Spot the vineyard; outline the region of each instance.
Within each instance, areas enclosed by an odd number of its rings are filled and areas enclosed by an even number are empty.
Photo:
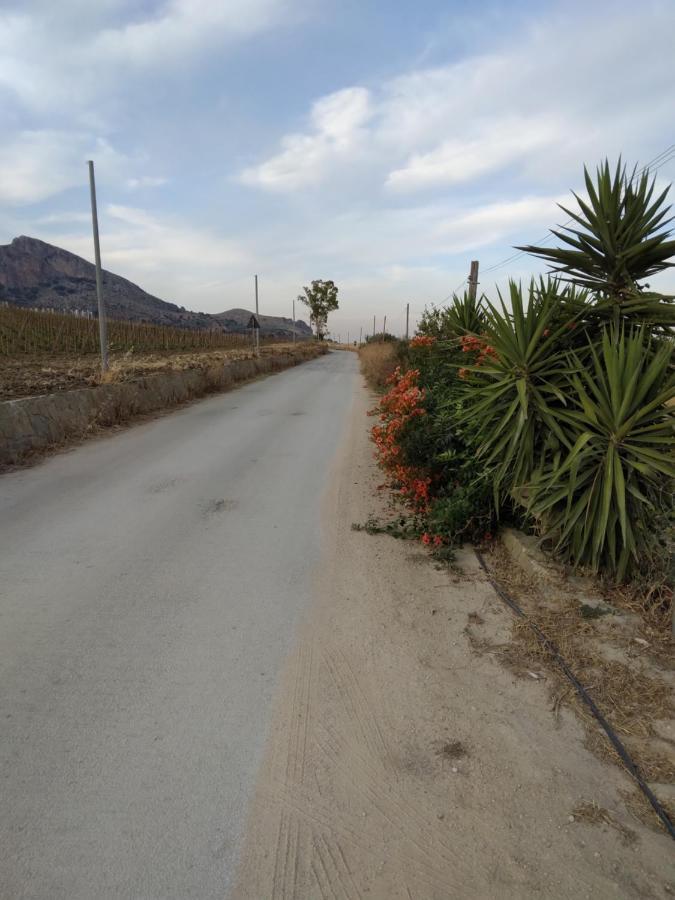
[[[0,308],[0,356],[8,357],[34,354],[81,355],[97,353],[99,349],[98,320],[71,315],[31,310],[8,306]],[[108,338],[111,352],[182,352],[245,348],[251,345],[251,337],[246,334],[236,334],[213,330],[192,330],[142,323],[108,320]]]

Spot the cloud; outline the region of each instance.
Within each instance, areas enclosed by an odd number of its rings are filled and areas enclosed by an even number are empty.
[[[392,170],[386,178],[385,186],[398,191],[407,191],[436,186],[460,184],[518,161],[522,162],[525,157],[537,151],[543,151],[565,140],[565,129],[562,122],[540,116],[530,119],[505,119],[489,126],[478,137],[466,139],[451,138],[430,152],[412,155],[401,168]]]
[[[214,269],[225,270],[249,262],[248,254],[237,241],[215,236],[209,231],[189,226],[170,220],[162,220],[145,210],[116,204],[108,204],[104,211],[111,229],[106,238],[106,255],[108,259],[124,265],[133,264],[136,269],[153,270],[163,270],[168,263],[172,268],[190,266],[198,259],[202,270]]]
[[[609,18],[601,12],[585,11],[583,31],[561,6],[553,9],[549,15],[532,18],[514,42],[491,35],[491,48],[444,65],[412,70],[370,85],[347,88],[346,97],[368,96],[367,111],[347,133],[351,136],[337,150],[328,137],[328,116],[318,125],[315,111],[341,95],[342,91],[314,101],[310,128],[281,137],[281,151],[242,172],[242,182],[271,192],[332,184],[343,198],[348,178],[353,185],[353,194],[362,197],[364,184],[370,184],[370,195],[376,198],[383,188],[401,195],[434,188],[471,185],[508,170],[512,180],[551,185],[552,179],[577,182],[581,163],[620,154],[647,161],[657,134],[667,136],[663,125],[675,86],[675,68],[666,62],[671,57],[670,36],[675,28],[675,6],[653,0],[646,11],[627,10]],[[640,67],[616,67],[616,59],[640,59]]]
[[[139,284],[146,290],[164,299],[185,304],[192,308],[216,310],[227,306],[222,285],[242,278],[252,270],[251,253],[241,241],[218,235],[206,228],[195,227],[176,218],[161,218],[145,209],[117,204],[104,204],[99,210],[102,261],[104,267]],[[89,222],[77,212],[44,217],[33,222],[33,234],[93,261],[93,246]],[[84,227],[64,232],[62,226],[70,224]]]
[[[159,187],[167,184],[168,179],[162,177],[146,176],[128,178],[125,183],[126,187],[132,190]]]
[[[309,133],[293,133],[282,139],[282,151],[259,166],[245,169],[240,176],[241,183],[281,192],[319,183],[336,163],[349,159],[362,148],[365,135],[365,127],[372,114],[369,91],[360,87],[350,87],[320,98],[313,106],[310,115],[311,127]]]
[[[133,0],[61,0],[57,3],[45,0],[5,0],[0,11],[0,89],[4,88],[9,98],[27,108],[49,118],[65,116],[98,123],[107,118],[107,111],[96,104],[102,99],[128,94],[130,82],[151,70],[167,72],[181,71],[188,61],[198,61],[203,54],[223,51],[247,39],[275,28],[296,24],[302,16],[301,6],[310,0],[162,0],[144,4]]]
[[[85,163],[88,158],[95,158],[111,179],[125,164],[125,157],[119,153],[105,140],[89,134],[44,129],[20,131],[11,136],[6,136],[0,144],[0,202],[12,205],[28,204],[43,201],[72,187],[85,185],[89,182]]]
[[[257,32],[268,29],[289,15],[289,5],[282,0],[191,0],[171,0],[162,4],[159,14],[142,20],[100,30],[93,43],[91,55],[145,67],[203,49],[207,45],[245,38]]]

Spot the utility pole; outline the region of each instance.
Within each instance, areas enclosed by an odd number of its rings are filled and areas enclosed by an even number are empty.
[[[103,373],[109,369],[108,357],[107,326],[102,286],[102,277],[100,247],[94,169],[94,161],[88,160],[93,233],[94,242],[96,277],[96,284],[98,312],[101,365]]]
[[[469,289],[468,294],[470,300],[475,301],[476,297],[478,282],[479,260],[472,260],[470,267],[470,272],[468,280]]]
[[[362,342],[362,338],[363,330],[362,326],[360,327],[359,342],[359,346],[360,346]]]
[[[386,332],[386,321],[387,317],[385,313],[383,321],[383,329],[382,340],[384,343]]]
[[[348,330],[347,335],[347,345],[349,345],[350,341],[350,334]]]
[[[410,305],[411,304],[407,303],[406,308],[406,320],[405,335],[405,339],[408,340],[409,338],[409,315]]]
[[[373,339],[375,338],[376,332],[376,317],[374,314],[373,321]]]
[[[258,290],[258,276],[257,273],[254,277],[255,281],[255,312],[256,318],[259,324],[259,313]],[[256,355],[260,356],[259,355],[260,349],[260,328],[255,328],[255,335]]]
[[[295,297],[293,300],[293,327],[292,331],[293,335],[292,340],[294,345],[296,342],[296,329],[295,306]]]

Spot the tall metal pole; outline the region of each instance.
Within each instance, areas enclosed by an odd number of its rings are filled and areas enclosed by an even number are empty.
[[[254,277],[255,281],[255,314],[259,324],[259,317],[258,284],[258,276],[257,273]],[[260,345],[260,328],[256,328],[255,331],[256,342],[255,340],[256,348],[256,354],[259,355]]]
[[[478,282],[479,260],[472,260],[470,268],[470,272],[468,280],[469,289],[468,294],[470,300],[475,300],[477,291]]]
[[[408,340],[409,338],[409,315],[410,305],[411,304],[407,303],[406,308],[406,320],[405,339]]]
[[[295,297],[293,300],[293,330],[292,328],[293,335],[292,339],[294,345],[296,342],[296,328],[295,305]]]
[[[107,327],[102,286],[102,275],[96,194],[94,168],[94,161],[88,160],[91,207],[95,257],[96,282],[101,362],[101,367],[103,372],[107,371],[109,367],[108,356]]]

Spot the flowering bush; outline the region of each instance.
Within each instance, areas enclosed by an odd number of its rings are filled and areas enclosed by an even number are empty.
[[[473,335],[463,335],[460,340],[461,349],[463,353],[475,353],[476,357],[473,366],[480,366],[487,360],[493,360],[497,358],[497,353],[494,347],[487,343],[485,334],[480,337]],[[459,369],[458,374],[459,378],[463,380],[467,378],[470,373],[469,369],[463,367]]]
[[[565,279],[534,278],[526,289],[512,280],[498,306],[467,293],[446,308],[425,311],[414,339],[397,345],[399,363],[377,410],[381,421],[372,429],[379,463],[415,517],[414,529],[425,545],[443,550],[464,539],[488,541],[501,515],[540,532],[561,556],[619,579],[639,573],[664,572],[670,560],[669,525],[672,521],[675,471],[672,462],[675,381],[672,366],[675,305],[671,297],[649,292],[645,278],[672,265],[675,241],[671,240],[664,193],[654,200],[654,185],[645,174],[637,181],[620,164],[613,176],[606,163],[598,172],[596,188],[586,173],[590,205],[579,200],[581,213],[572,215],[583,231],[552,232],[567,246],[559,248],[518,247],[549,261]]]
[[[391,484],[405,501],[418,513],[424,513],[428,509],[429,491],[431,480],[423,468],[407,465],[404,460],[400,441],[402,433],[412,420],[425,414],[422,404],[426,392],[418,386],[419,370],[411,369],[403,373],[399,365],[388,381],[391,386],[389,390],[381,399],[374,413],[379,415],[380,423],[372,427],[371,434],[376,447],[376,457],[380,466],[387,474]]]
[[[410,348],[427,348],[432,346],[436,343],[436,339],[434,336],[424,335],[415,335],[410,342]]]
[[[475,444],[469,429],[456,427],[456,411],[452,405],[457,383],[457,367],[448,364],[447,355],[430,354],[429,350],[435,343],[434,337],[410,341],[408,355],[389,379],[387,391],[371,414],[378,416],[379,422],[371,430],[378,463],[387,476],[387,484],[413,515],[415,524],[411,531],[437,555],[447,555],[451,547],[464,539],[481,540],[484,533],[493,524],[490,484],[477,478]],[[456,358],[463,351],[451,349],[449,357]]]

